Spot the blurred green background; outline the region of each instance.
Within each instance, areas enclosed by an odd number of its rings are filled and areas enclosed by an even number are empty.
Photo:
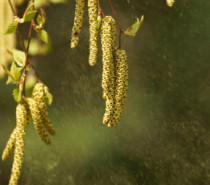
[[[145,19],[142,27],[135,38],[123,37],[122,44],[128,55],[129,73],[129,86],[125,109],[121,121],[116,127],[108,128],[101,123],[104,111],[104,102],[102,98],[101,81],[102,66],[100,52],[97,65],[93,67],[88,66],[88,18],[86,9],[84,26],[80,36],[79,46],[75,50],[70,49],[70,38],[73,21],[75,1],[71,0],[64,4],[51,5],[46,8],[47,16],[47,22],[45,27],[52,39],[52,50],[48,55],[32,58],[36,65],[42,80],[50,88],[55,100],[49,109],[50,117],[56,128],[56,134],[52,139],[52,146],[46,146],[39,138],[31,123],[27,129],[26,138],[25,155],[21,177],[19,183],[21,185],[133,185],[210,185],[210,65],[209,61],[210,55],[210,0],[177,0],[172,8],[167,7],[165,0],[114,0],[113,4],[124,28],[129,27],[135,20],[135,16],[139,17],[144,13]],[[5,85],[6,77],[0,83],[0,153],[2,153],[11,132],[15,125],[15,110],[16,104],[11,95],[13,87]],[[7,185],[10,175],[12,160],[12,156],[8,162],[0,162],[0,185]],[[112,13],[107,5],[107,1],[101,1],[103,12],[108,15]],[[24,4],[20,12],[24,9]]]

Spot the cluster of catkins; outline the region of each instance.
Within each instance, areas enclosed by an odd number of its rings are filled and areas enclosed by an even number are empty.
[[[15,34],[4,35],[5,32],[7,27],[11,20],[13,15],[12,14],[10,7],[8,3],[8,1],[4,0],[0,0],[0,80],[5,74],[5,72],[1,65],[7,66],[7,64],[11,61],[11,57],[7,52],[6,53],[7,49],[13,49],[16,43],[15,36]]]
[[[16,185],[18,184],[18,180],[20,176],[23,159],[24,151],[24,144],[25,130],[31,118],[33,119],[34,126],[41,139],[47,144],[49,145],[51,142],[46,130],[52,135],[56,134],[55,133],[53,126],[50,121],[48,116],[47,105],[45,99],[45,88],[47,88],[44,84],[40,83],[37,83],[34,88],[33,90],[32,97],[23,98],[18,104],[16,108],[16,126],[11,135],[4,150],[2,156],[2,160],[6,162],[9,158],[14,147],[14,159],[13,163],[11,176],[10,178],[9,185]]]
[[[88,0],[89,26],[90,33],[89,44],[89,51],[90,49],[89,58],[89,62],[90,66],[94,66],[96,64],[98,48],[97,45],[98,35],[100,31],[102,54],[102,65],[103,63],[102,81],[103,97],[105,100],[105,113],[103,119],[103,123],[109,126],[114,126],[119,122],[123,109],[125,101],[127,88],[128,84],[128,71],[127,56],[125,50],[115,48],[116,29],[115,20],[110,16],[103,16],[102,21],[100,12],[98,16],[98,0]],[[79,34],[81,30],[83,21],[84,8],[85,4],[84,0],[76,0],[75,16],[71,39],[71,48],[75,48],[78,44],[79,40]]]

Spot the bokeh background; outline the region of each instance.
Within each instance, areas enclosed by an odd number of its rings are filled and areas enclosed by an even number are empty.
[[[210,65],[209,61],[210,55],[210,0],[177,0],[172,8],[167,7],[165,0],[114,0],[113,4],[124,28],[128,27],[135,21],[135,17],[140,17],[143,13],[146,19],[135,38],[129,38],[123,35],[122,48],[127,50],[129,67],[129,84],[127,100],[121,121],[116,127],[108,128],[101,123],[104,111],[104,102],[102,98],[101,79],[102,68],[101,61],[101,53],[99,53],[98,64],[92,68],[88,64],[88,18],[86,9],[84,26],[80,36],[79,46],[73,50],[69,46],[74,13],[74,1],[70,0],[65,4],[52,4],[46,8],[47,16],[47,22],[45,28],[48,32],[52,40],[52,51],[47,55],[32,58],[42,79],[49,87],[54,97],[54,102],[49,109],[50,117],[56,129],[56,134],[52,139],[52,146],[47,146],[41,142],[31,123],[27,129],[24,164],[19,184],[24,185],[171,185],[210,185]],[[12,86],[5,86],[6,77],[0,81],[0,153],[2,153],[10,134],[15,126],[15,110],[16,104],[12,97]],[[7,185],[10,175],[12,160],[12,156],[8,162],[0,162],[0,185]],[[112,14],[106,0],[101,2],[103,11],[107,15]],[[26,4],[19,8],[20,16]]]

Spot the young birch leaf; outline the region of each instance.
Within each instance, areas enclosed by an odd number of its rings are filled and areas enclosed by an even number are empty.
[[[7,32],[6,30],[5,34],[11,34],[15,33],[18,25],[18,22],[14,22],[14,23],[9,24],[7,28]]]
[[[41,31],[37,31],[38,37],[46,43],[48,43],[48,39],[49,39],[48,33],[44,30],[39,30]]]
[[[3,70],[4,68],[5,74],[6,72],[8,76],[12,78],[13,81],[15,81],[14,77],[6,67],[2,64]]]
[[[43,21],[41,16],[39,14],[37,17],[37,22],[40,27],[44,26],[43,25]]]
[[[13,91],[13,97],[16,102],[20,102],[21,98],[21,92],[19,88],[15,88]]]
[[[124,30],[124,34],[131,37],[135,37],[135,36],[137,32],[141,26],[143,22],[144,18],[144,16],[141,16],[141,17],[140,21],[139,18],[136,18],[137,20],[134,24],[125,31]]]
[[[11,83],[13,84],[17,84],[19,80],[21,73],[22,69],[21,68],[16,66],[15,62],[13,62],[10,69],[10,76],[9,74],[8,79],[6,83],[7,85]]]
[[[37,10],[31,10],[33,11],[28,11],[26,15],[24,13],[23,20],[24,22],[28,22],[32,20],[35,16],[37,12]]]
[[[51,105],[53,100],[53,96],[52,95],[49,91],[48,87],[46,85],[44,88],[45,97],[45,101],[46,101],[48,105]]]
[[[47,44],[45,44],[41,42],[40,41],[40,40],[32,38],[30,42],[29,53],[31,55],[43,55],[47,54],[50,50],[51,49],[51,45],[49,41]],[[25,41],[26,43],[27,45],[27,41]]]
[[[25,87],[26,91],[28,91],[32,89],[36,83],[37,81],[35,76],[30,74],[28,76],[27,74],[26,84],[25,82]]]
[[[50,2],[55,4],[62,3],[67,3],[67,0],[50,0]]]
[[[43,23],[44,25],[46,21],[46,13],[42,7],[40,10]]]
[[[20,50],[14,49],[10,50],[7,51],[12,55],[12,56],[14,60],[17,64],[18,66],[23,67],[25,64],[26,57],[24,52]]]

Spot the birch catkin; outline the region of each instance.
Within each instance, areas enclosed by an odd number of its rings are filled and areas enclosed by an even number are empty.
[[[88,7],[89,19],[89,23],[90,29],[89,27],[90,32],[89,49],[90,52],[89,57],[89,62],[90,66],[94,66],[96,64],[98,48],[97,46],[97,42],[98,28],[97,29],[98,23],[97,19],[98,13],[97,9],[98,3],[97,5],[97,0],[88,0]]]
[[[106,17],[102,19],[101,31],[101,35],[102,55],[102,64],[103,64],[102,81],[103,97],[106,101],[106,106],[103,121],[104,124],[108,124],[110,120],[113,113],[114,107],[115,79],[114,73],[115,69],[113,58],[113,32],[116,28],[113,28],[113,18],[110,16],[106,16]]]
[[[128,68],[127,59],[127,55],[125,50],[118,49],[115,54],[116,68],[116,75],[115,98],[115,106],[114,110],[113,117],[112,121],[111,121],[109,126],[113,126],[117,124],[119,121],[121,117],[127,93],[128,81]]]
[[[9,183],[9,185],[16,185],[18,184],[18,180],[20,176],[22,165],[24,153],[24,143],[25,129],[28,123],[28,115],[26,106],[25,102],[22,102],[18,104],[16,110],[16,125],[17,123],[16,130],[16,138],[15,145],[14,158],[11,175]]]
[[[49,145],[50,143],[51,145],[51,143],[50,139],[45,130],[45,128],[42,121],[42,117],[38,107],[37,104],[37,102],[32,98],[26,98],[27,103],[28,103],[31,114],[33,120],[34,126],[37,132],[40,137],[45,143]]]
[[[78,44],[79,40],[79,34],[82,28],[83,20],[84,8],[84,4],[85,4],[84,0],[76,0],[75,13],[74,24],[72,29],[71,42],[71,48],[75,48]]]
[[[42,121],[45,127],[49,133],[53,135],[55,134],[55,130],[51,122],[50,121],[48,114],[47,107],[47,105],[45,101],[44,84],[40,83],[37,83],[34,88],[32,94],[33,99],[36,101],[38,108],[41,114]]]
[[[13,147],[14,148],[16,140],[16,128],[15,128],[10,136],[10,137],[4,150],[2,155],[2,159],[3,161],[7,161],[9,158],[12,152]]]

